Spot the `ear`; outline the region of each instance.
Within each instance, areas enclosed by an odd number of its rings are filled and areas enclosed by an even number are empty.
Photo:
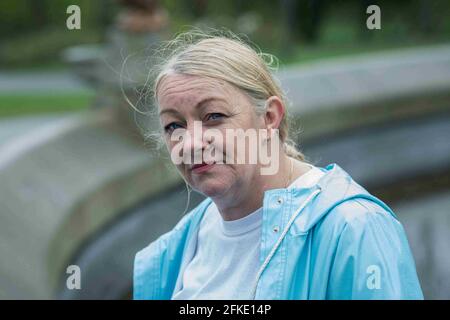
[[[266,127],[270,132],[271,130],[272,129],[278,129],[283,118],[285,114],[285,107],[283,103],[279,97],[276,96],[272,96],[266,100],[266,111],[264,115],[265,123]]]

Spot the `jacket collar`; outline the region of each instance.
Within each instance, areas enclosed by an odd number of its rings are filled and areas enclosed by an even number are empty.
[[[296,219],[296,224],[300,229],[299,231],[306,233],[330,211],[330,209],[343,202],[355,198],[363,198],[375,202],[396,217],[394,213],[384,202],[372,195],[364,188],[352,179],[350,175],[336,163],[328,164],[325,168],[320,168],[325,174],[316,185],[307,188],[295,187],[289,188],[271,189],[264,192],[264,203],[266,203],[266,198],[284,194],[291,193],[296,205],[300,205],[311,193],[318,189],[323,190],[309,204]],[[199,226],[201,220],[212,200],[208,197],[200,205],[194,216],[191,224],[190,233]]]

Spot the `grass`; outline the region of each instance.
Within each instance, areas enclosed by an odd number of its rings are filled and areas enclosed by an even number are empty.
[[[87,109],[93,101],[94,95],[91,93],[83,93],[69,93],[47,94],[26,93],[20,94],[0,94],[0,117],[6,117],[33,114],[50,113],[56,113],[73,111]]]
[[[417,35],[416,36],[410,35],[402,37],[402,33],[396,35],[394,26],[386,26],[384,30],[373,31],[372,37],[366,38],[365,39],[356,33],[356,29],[349,28],[349,26],[336,23],[324,28],[320,42],[314,45],[310,44],[297,44],[292,50],[291,54],[285,57],[283,64],[296,64],[337,57],[348,56],[367,53],[373,53],[386,50],[404,49],[411,48],[429,46],[446,43],[450,43],[450,33],[445,33],[429,37]]]
[[[433,21],[436,29],[427,33],[418,29],[417,22],[412,18],[395,10],[395,8],[386,7],[385,13],[382,18],[381,29],[377,30],[366,30],[365,22],[357,19],[359,15],[357,7],[351,5],[340,9],[336,7],[323,18],[323,23],[319,31],[318,41],[314,43],[309,43],[299,40],[291,45],[285,45],[283,49],[275,49],[282,65],[299,64],[331,58],[378,52],[388,50],[404,49],[418,47],[430,46],[439,44],[450,43],[450,19],[444,19],[449,13],[450,7],[440,4],[441,11],[434,9]]]
[[[423,47],[447,43],[450,44],[450,40],[445,41],[429,41],[410,43],[398,43],[394,44],[386,43],[369,43],[363,46],[357,44],[339,45],[333,45],[333,44],[317,46],[305,46],[297,48],[294,55],[285,59],[281,62],[284,65],[298,64],[311,62],[331,58],[341,57],[369,53],[374,53],[386,50],[406,49]]]

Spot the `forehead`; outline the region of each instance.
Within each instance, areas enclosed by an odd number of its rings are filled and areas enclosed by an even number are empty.
[[[226,100],[233,99],[236,95],[238,90],[224,81],[221,81],[217,79],[206,77],[178,74],[171,74],[166,76],[162,79],[157,92],[157,98],[161,109],[166,107],[189,106],[194,106],[199,102],[205,99],[216,98]]]

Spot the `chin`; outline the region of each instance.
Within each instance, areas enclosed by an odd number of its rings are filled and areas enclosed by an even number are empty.
[[[217,181],[204,181],[206,182],[201,182],[200,185],[196,186],[196,189],[203,194],[208,197],[217,197],[224,194],[228,189],[228,187],[223,185],[224,184],[217,183]]]
[[[189,181],[192,188],[208,197],[219,197],[229,192],[230,188],[236,183],[235,176],[233,173],[228,170],[223,171],[223,166],[221,170],[216,170],[219,168],[214,168],[215,172],[207,172],[203,174],[199,175],[194,175],[191,173],[189,173]]]

